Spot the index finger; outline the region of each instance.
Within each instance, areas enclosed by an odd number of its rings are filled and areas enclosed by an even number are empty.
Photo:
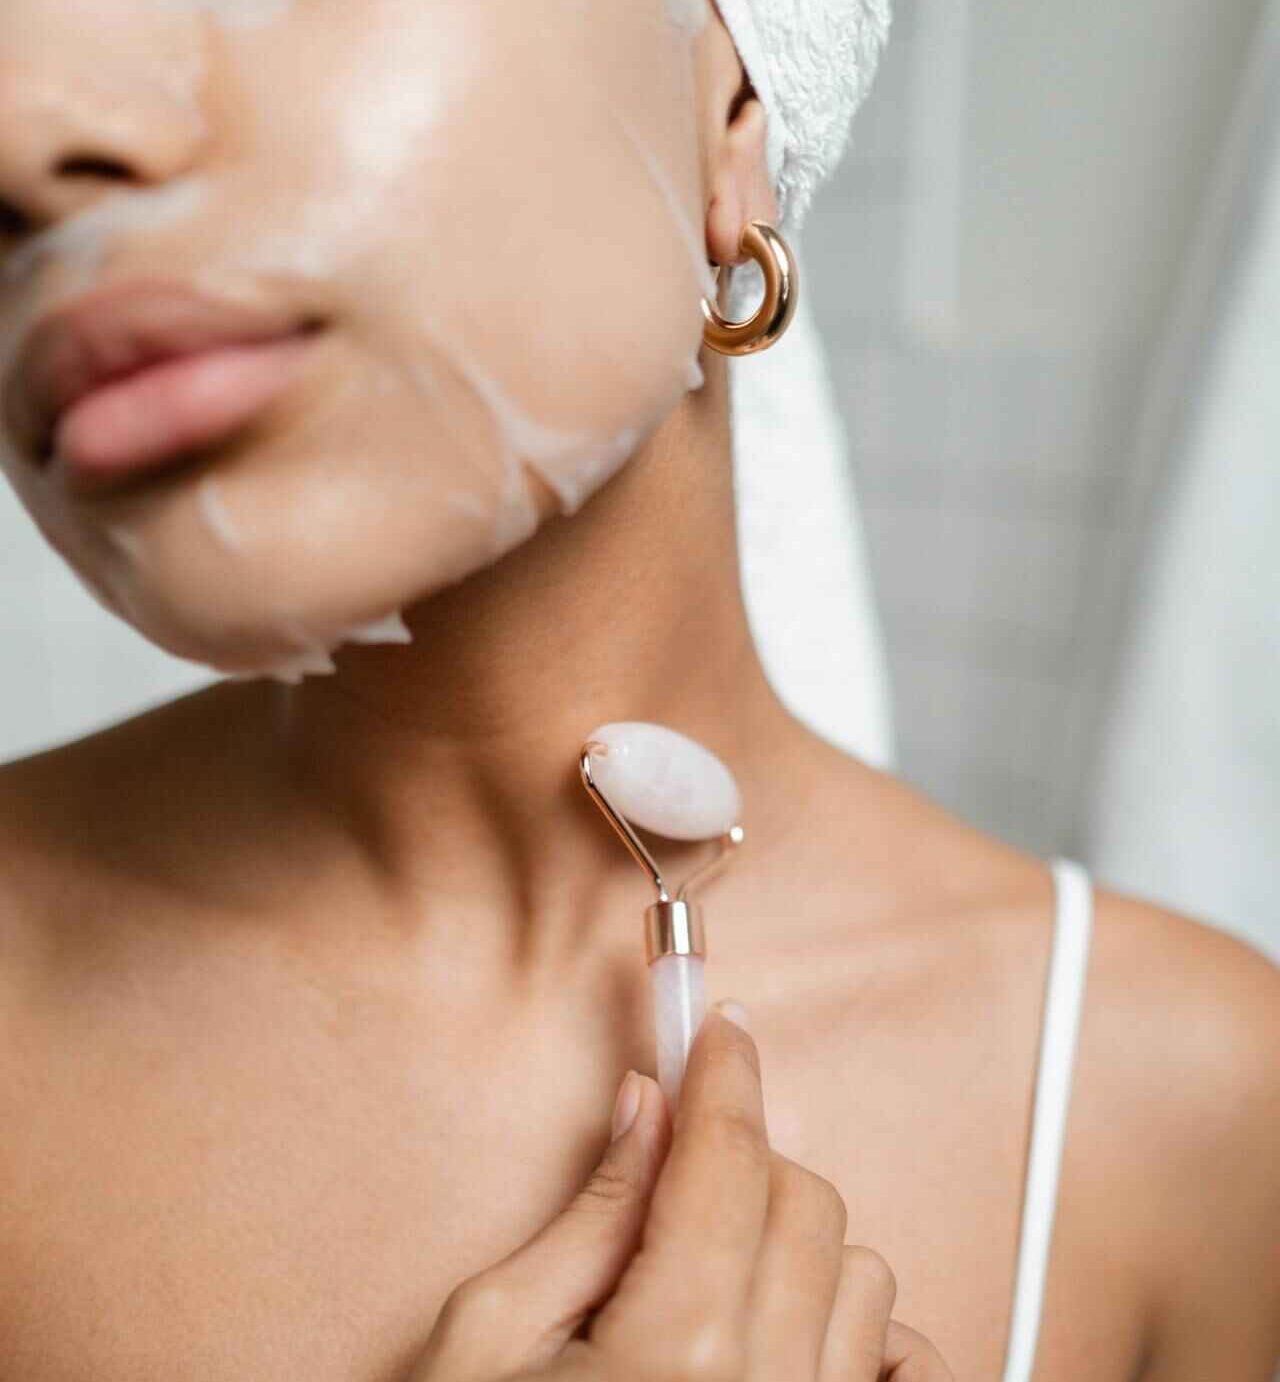
[[[770,1153],[765,1124],[759,1058],[755,1043],[746,1029],[713,1007],[704,1020],[692,1045],[675,1118],[670,1151],[653,1193],[642,1248],[606,1311],[642,1319],[663,1319],[665,1330],[672,1330],[674,1305],[692,1321],[707,1321],[745,1310],[766,1220],[770,1180]]]

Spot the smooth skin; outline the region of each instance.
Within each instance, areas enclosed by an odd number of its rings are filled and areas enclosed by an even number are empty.
[[[672,1132],[666,1102],[654,1080],[629,1071],[618,1092],[611,1144],[591,1177],[566,1210],[510,1257],[460,1284],[446,1302],[411,1382],[481,1382],[500,1377],[596,1382],[605,1379],[723,1379],[748,1382],[949,1382],[951,1375],[931,1343],[890,1316],[897,1288],[892,1271],[875,1251],[844,1243],[848,1212],[835,1186],[768,1147],[758,1051],[742,1024],[746,1010],[728,1002],[710,1013],[691,1049],[687,1078]]]
[[[554,1221],[600,1161],[613,1096],[626,1069],[652,1072],[650,1001],[640,939],[644,884],[581,790],[575,756],[590,727],[627,716],[666,723],[706,743],[730,764],[743,789],[749,847],[707,896],[710,994],[745,1001],[764,1070],[771,1166],[799,1166],[777,1198],[788,1223],[827,1213],[812,1246],[830,1264],[845,1237],[880,1255],[899,1283],[894,1311],[927,1337],[964,1382],[999,1378],[1006,1341],[1053,903],[1043,865],[981,835],[813,735],[781,706],[760,669],[739,590],[725,361],[704,352],[706,378],[593,500],[492,567],[409,608],[411,647],[344,649],[335,675],[300,687],[226,683],[0,771],[0,1378],[34,1382],[402,1382],[420,1365],[446,1302]],[[1280,983],[1268,962],[1217,932],[1100,890],[1035,1382],[1270,1382],[1280,1338]],[[80,126],[0,125],[4,195],[38,212],[66,214],[102,189],[58,172],[62,152],[109,154],[126,175],[160,177],[151,145],[173,126],[113,123],[55,47],[11,78],[74,92]],[[699,45],[706,242],[711,259],[731,259],[742,220],[772,214],[762,173],[763,114],[718,23]],[[661,1326],[602,1329],[611,1349],[664,1346],[681,1280],[649,1272],[643,1248],[634,1275],[664,1301]],[[817,1338],[822,1290],[796,1303],[809,1323],[768,1337]],[[756,1273],[770,1237],[725,1262],[740,1284]],[[756,1346],[711,1329],[716,1368]],[[749,1127],[733,1135],[747,1145],[760,1215],[759,1136]],[[700,854],[662,850],[674,878]],[[105,63],[135,60],[127,29]],[[234,79],[209,117],[237,111]],[[849,1312],[885,1302],[881,1280]],[[216,155],[234,158],[245,142],[226,136]],[[300,425],[285,413],[263,435]],[[491,1343],[498,1328],[458,1331]]]

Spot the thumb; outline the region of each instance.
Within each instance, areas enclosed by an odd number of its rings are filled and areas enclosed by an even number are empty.
[[[463,1282],[447,1300],[428,1351],[437,1365],[428,1370],[433,1378],[492,1376],[540,1367],[558,1355],[591,1311],[608,1299],[639,1246],[652,1191],[670,1142],[670,1122],[664,1096],[655,1081],[630,1070],[619,1087],[613,1118],[614,1135],[598,1166],[567,1207],[525,1244],[487,1270]]]

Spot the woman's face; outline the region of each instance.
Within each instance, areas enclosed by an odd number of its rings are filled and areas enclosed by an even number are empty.
[[[570,511],[605,480],[697,382],[702,296],[711,291],[705,253],[693,58],[703,0],[98,0],[5,0],[0,17],[0,196],[27,219],[7,236],[0,282],[0,363],[5,423],[0,460],[42,530],[104,602],[169,650],[227,669],[297,675],[345,638],[388,636],[391,613],[496,559],[537,527],[540,489]]]

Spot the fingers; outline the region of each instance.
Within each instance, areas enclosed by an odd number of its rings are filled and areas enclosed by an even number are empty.
[[[672,1258],[690,1285],[745,1302],[765,1222],[770,1186],[771,1156],[766,1133],[758,1052],[748,1032],[713,1008],[702,1025],[690,1053],[669,1154],[653,1196],[646,1247],[657,1258]]]
[[[465,1382],[539,1368],[558,1354],[589,1312],[599,1306],[611,1293],[639,1245],[652,1190],[669,1143],[670,1128],[665,1099],[655,1081],[631,1071],[620,1085],[614,1123],[634,1117],[610,1144],[594,1173],[568,1206],[527,1243],[494,1266],[462,1283],[447,1300],[414,1378],[419,1382]]]
[[[639,1246],[651,1195],[670,1140],[670,1125],[664,1097],[656,1082],[631,1070],[619,1088],[613,1123],[618,1132],[592,1176],[561,1214],[497,1268],[534,1309],[553,1353],[568,1339],[589,1310],[596,1308],[610,1295]]]
[[[816,1379],[842,1273],[847,1212],[843,1199],[831,1182],[774,1152],[768,1215],[752,1291],[748,1377],[753,1382],[774,1382],[777,1378]]]
[[[954,1382],[953,1374],[933,1344],[921,1334],[895,1320],[890,1322],[887,1332],[882,1382]]]
[[[891,1313],[897,1292],[896,1278],[887,1263],[878,1253],[866,1247],[848,1246],[843,1249],[842,1269],[834,1307],[829,1322],[818,1376],[822,1382],[880,1382]]]
[[[747,1031],[714,1009],[706,1017],[691,1048],[668,1158],[653,1194],[642,1250],[625,1274],[616,1294],[593,1323],[592,1338],[621,1359],[645,1357],[659,1373],[663,1367],[741,1376],[745,1352],[749,1292],[765,1224],[770,1191],[771,1157],[766,1134],[758,1055]]]

